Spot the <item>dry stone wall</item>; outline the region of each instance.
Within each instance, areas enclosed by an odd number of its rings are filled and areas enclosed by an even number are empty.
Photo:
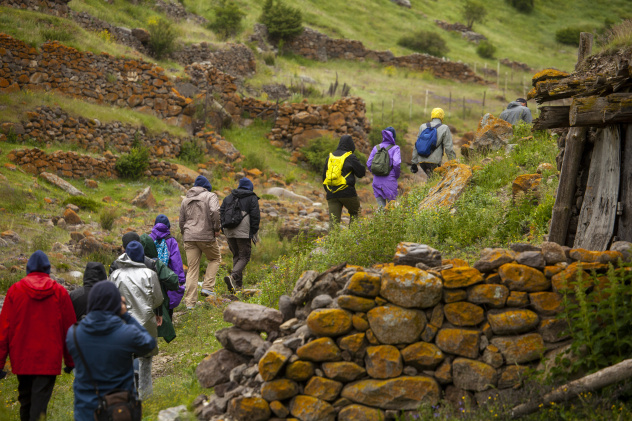
[[[199,364],[196,373],[202,387],[214,387],[214,394],[199,396],[194,403],[196,415],[202,420],[294,418],[301,420],[364,420],[395,419],[401,412],[416,410],[421,403],[435,405],[443,398],[463,405],[463,399],[480,406],[490,401],[516,399],[524,374],[550,352],[557,352],[570,341],[564,336],[566,321],[555,317],[563,309],[562,291],[572,287],[579,274],[589,270],[602,274],[621,259],[630,262],[632,243],[619,243],[613,251],[601,252],[564,248],[554,243],[543,243],[541,247],[516,243],[511,249],[485,249],[473,267],[459,259],[444,260],[438,251],[422,244],[400,243],[393,263],[366,268],[340,265],[322,273],[307,270],[298,281],[291,296],[281,296],[278,310],[235,301],[224,310],[224,319],[234,325],[215,333],[223,348],[207,357]],[[266,341],[259,334],[263,331],[268,332]]]
[[[171,54],[171,58],[181,64],[188,65],[195,63],[210,62],[214,67],[223,72],[233,76],[237,76],[241,77],[250,76],[256,73],[256,61],[253,52],[246,46],[242,44],[230,44],[226,47],[221,49],[208,43],[201,43],[183,47]]]
[[[470,83],[484,83],[483,79],[475,74],[466,64],[447,60],[424,54],[417,53],[406,56],[395,57],[390,51],[375,51],[366,49],[360,40],[333,39],[319,32],[306,27],[302,34],[284,46],[284,50],[289,51],[313,60],[326,61],[330,59],[364,60],[369,59],[388,65],[422,71],[429,71],[438,77]]]
[[[66,16],[70,10],[67,4],[71,0],[0,0],[0,5],[15,8],[43,12],[57,16]]]

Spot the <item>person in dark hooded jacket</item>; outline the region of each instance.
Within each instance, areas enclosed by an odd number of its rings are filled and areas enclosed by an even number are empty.
[[[348,135],[343,135],[340,140],[337,149],[330,156],[323,170],[323,182],[325,189],[328,203],[330,218],[330,225],[333,226],[339,223],[341,219],[343,206],[347,209],[350,215],[352,221],[359,215],[360,209],[360,204],[355,187],[356,178],[363,178],[366,172],[366,167],[353,153],[356,149],[352,137]],[[342,161],[341,169],[336,165],[339,161]]]
[[[75,365],[65,345],[65,333],[76,321],[75,313],[68,292],[49,276],[51,266],[46,254],[38,249],[28,260],[26,270],[27,276],[11,286],[7,292],[0,316],[0,379],[6,374],[3,370],[8,355],[11,361],[12,371],[18,377],[18,400],[20,404],[20,420],[36,421],[46,414],[47,407],[52,394],[57,375],[61,374],[62,356],[66,366],[63,371],[69,373]]]
[[[75,312],[77,320],[81,320],[81,318],[87,314],[88,296],[93,286],[97,283],[101,281],[107,280],[107,276],[105,268],[100,262],[89,262],[86,266],[83,277],[83,286],[76,289],[70,292],[70,296]]]
[[[251,180],[245,177],[239,181],[237,189],[232,190],[231,194],[224,199],[220,208],[220,219],[223,221],[228,208],[233,201],[238,200],[243,218],[238,226],[230,228],[224,226],[222,229],[227,239],[228,245],[230,250],[233,255],[233,267],[230,275],[224,277],[224,281],[230,291],[241,290],[243,286],[243,271],[251,258],[251,241],[256,243],[257,234],[259,229],[260,219],[260,211],[258,202],[259,198],[254,192],[254,186]]]
[[[122,301],[121,295],[115,284],[109,281],[100,282],[92,288],[88,298],[88,314],[81,322],[67,330],[65,343],[76,364],[75,378],[73,388],[75,397],[74,406],[74,420],[79,421],[94,420],[94,412],[99,404],[94,385],[98,385],[100,397],[115,389],[126,390],[136,394],[134,386],[133,355],[145,355],[156,347],[156,341],[127,310],[126,306]]]

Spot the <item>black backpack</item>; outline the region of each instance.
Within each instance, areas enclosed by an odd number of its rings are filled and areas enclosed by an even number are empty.
[[[240,204],[240,200],[232,195],[223,200],[226,204],[223,214],[221,216],[221,224],[222,228],[230,228],[228,229],[236,228],[240,224],[244,217]]]

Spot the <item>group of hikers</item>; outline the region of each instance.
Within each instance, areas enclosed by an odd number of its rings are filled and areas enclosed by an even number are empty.
[[[222,260],[217,237],[223,232],[233,257],[232,271],[223,278],[231,294],[243,289],[243,272],[250,259],[252,245],[257,243],[260,220],[259,200],[251,180],[244,177],[221,204],[208,179],[200,174],[186,194],[180,207],[179,226],[188,267],[185,273],[178,242],[172,235],[169,217],[159,214],[150,233],[126,232],[122,237],[123,253],[110,264],[108,277],[103,263],[89,262],[84,271],[83,286],[70,292],[50,277],[51,265],[45,253],[39,250],[28,258],[25,277],[9,288],[0,315],[0,379],[4,378],[6,358],[10,358],[12,371],[17,377],[21,420],[39,421],[45,415],[57,376],[61,374],[63,358],[66,374],[75,369],[74,387],[74,419],[80,421],[108,419],[117,420],[115,412],[128,414],[130,419],[140,419],[140,402],[152,394],[152,357],[158,354],[157,338],[161,337],[168,343],[177,337],[172,319],[174,310],[183,301],[188,311],[198,303],[198,281],[201,256],[205,255],[208,261],[200,292],[205,297],[215,295],[215,280]],[[354,154],[355,145],[350,135],[343,135],[335,151],[330,154],[322,174],[332,225],[340,222],[343,207],[347,209],[353,222],[360,212],[360,203],[355,187],[356,178],[365,177],[366,167]],[[373,191],[380,209],[397,198],[402,161],[394,127],[388,127],[382,131],[382,142],[372,149],[366,165],[373,175]],[[444,152],[450,160],[456,157],[449,127],[443,123],[445,113],[441,108],[434,108],[429,122],[421,125],[412,155],[411,172],[416,173],[419,167],[429,176],[441,163]],[[525,119],[526,100],[523,104],[517,99],[519,105],[507,107],[512,118]]]

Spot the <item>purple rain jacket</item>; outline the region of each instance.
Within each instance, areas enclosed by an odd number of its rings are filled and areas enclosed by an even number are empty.
[[[172,309],[178,306],[183,298],[186,281],[186,277],[184,272],[182,259],[180,253],[178,243],[175,238],[171,237],[166,240],[167,247],[169,251],[169,262],[167,266],[178,276],[179,283],[181,287],[176,291],[166,291],[169,298],[169,308]],[[170,235],[170,228],[166,225],[162,223],[156,223],[152,229],[150,236],[154,241],[165,238]]]
[[[400,147],[395,144],[395,140],[392,133],[387,130],[382,130],[383,141],[379,145],[374,147],[368,159],[367,165],[370,170],[375,155],[377,151],[378,146],[383,147],[387,147],[394,145],[388,152],[391,160],[392,169],[387,176],[380,176],[374,175],[373,182],[374,196],[389,200],[395,200],[398,194],[398,179],[400,175],[401,158]]]

